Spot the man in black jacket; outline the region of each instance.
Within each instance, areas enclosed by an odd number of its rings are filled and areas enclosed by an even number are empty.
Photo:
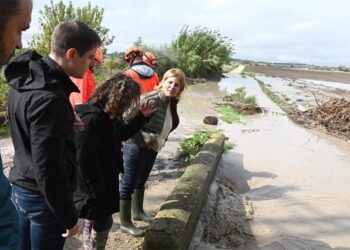
[[[51,36],[51,55],[43,57],[32,51],[26,53],[18,57],[8,65],[5,71],[5,75],[10,87],[8,98],[8,107],[11,135],[15,149],[14,166],[11,170],[9,179],[13,184],[12,198],[17,208],[20,224],[21,242],[20,249],[63,249],[65,237],[74,236],[78,230],[77,219],[77,213],[73,203],[72,193],[75,188],[75,176],[76,154],[75,150],[73,126],[75,115],[69,101],[70,93],[79,91],[69,77],[82,78],[87,70],[90,63],[94,58],[96,48],[101,45],[101,40],[95,31],[82,22],[76,21],[70,21],[58,25]]]
[[[0,70],[3,65],[6,64],[16,49],[22,47],[21,37],[22,31],[28,30],[31,20],[32,4],[32,0],[0,0]],[[10,199],[11,193],[11,186],[3,173],[1,155],[0,156],[0,249],[18,249],[20,240],[19,236],[17,212],[13,204]]]

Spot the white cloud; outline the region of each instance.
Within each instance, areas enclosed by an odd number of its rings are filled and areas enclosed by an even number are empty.
[[[235,42],[236,58],[243,58],[259,60],[303,62],[325,65],[337,65],[341,64],[350,66],[350,51],[348,47],[350,43],[350,20],[347,13],[350,8],[350,1],[344,0],[283,0],[169,0],[165,1],[159,0],[140,1],[136,0],[91,0],[92,5],[97,5],[105,9],[104,25],[111,30],[110,34],[116,36],[115,42],[109,47],[110,51],[123,51],[140,36],[146,44],[160,45],[171,42],[186,23],[192,28],[199,25],[218,30],[225,36],[232,38]],[[33,32],[38,30],[39,9],[48,1],[42,1],[34,0],[33,22],[31,30],[23,37],[29,41]],[[86,5],[86,0],[73,0],[73,5]]]

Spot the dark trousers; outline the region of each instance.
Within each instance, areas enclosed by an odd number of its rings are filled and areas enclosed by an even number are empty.
[[[8,181],[2,172],[2,168],[0,163],[0,249],[18,249],[20,240],[19,230],[18,217],[16,209],[14,205],[10,199],[11,195],[11,187]]]
[[[61,235],[67,231],[57,219],[46,204],[44,196],[39,192],[13,186],[12,193],[12,199],[17,209],[19,220],[21,241],[20,242],[20,249],[63,249],[65,238]]]
[[[131,200],[131,196],[134,189],[143,189],[146,182],[149,176],[155,161],[158,153],[151,149],[146,148],[142,148],[134,144],[124,144],[123,148],[124,162],[124,173],[122,178],[122,182],[120,186],[120,200]]]

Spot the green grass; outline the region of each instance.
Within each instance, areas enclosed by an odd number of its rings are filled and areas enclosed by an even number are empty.
[[[249,96],[245,98],[243,103],[253,105],[257,105],[256,98],[255,96]]]
[[[186,163],[189,163],[196,155],[200,150],[207,140],[211,138],[211,135],[215,132],[202,131],[198,131],[200,132],[197,132],[192,136],[186,139],[180,144],[178,157]]]
[[[221,117],[220,118],[224,121],[230,124],[234,122],[236,122],[240,121],[241,115],[230,107],[226,106],[220,106],[219,109],[219,113],[221,113]]]
[[[255,78],[255,79],[258,83],[263,92],[275,103],[280,106],[282,106],[286,105],[286,102],[282,99],[269,88],[268,88],[264,82]]]
[[[224,150],[232,150],[235,146],[235,144],[227,142],[225,142],[224,146]]]
[[[255,73],[251,72],[244,71],[239,74],[243,77],[242,78],[250,77],[255,78]]]
[[[223,97],[223,101],[234,102],[245,103],[243,104],[257,105],[256,98],[255,96],[247,96],[246,89],[245,87],[239,87],[241,88],[236,88],[234,93],[228,94],[227,94]]]
[[[4,124],[6,125],[1,125],[0,128],[0,138],[7,137],[10,135],[10,132],[8,124]]]

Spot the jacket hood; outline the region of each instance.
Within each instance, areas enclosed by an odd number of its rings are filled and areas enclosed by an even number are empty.
[[[141,64],[135,64],[131,66],[131,70],[132,69],[138,73],[138,74],[143,76],[147,78],[149,78],[153,76],[155,72],[154,71],[151,67],[143,63]]]
[[[74,92],[79,92],[79,90],[70,79],[68,76],[57,63],[48,56],[43,57],[37,53],[33,51],[28,51],[12,60],[5,70],[5,75],[6,79],[11,87],[18,90],[34,90],[56,88],[63,85],[64,89],[69,93]]]

